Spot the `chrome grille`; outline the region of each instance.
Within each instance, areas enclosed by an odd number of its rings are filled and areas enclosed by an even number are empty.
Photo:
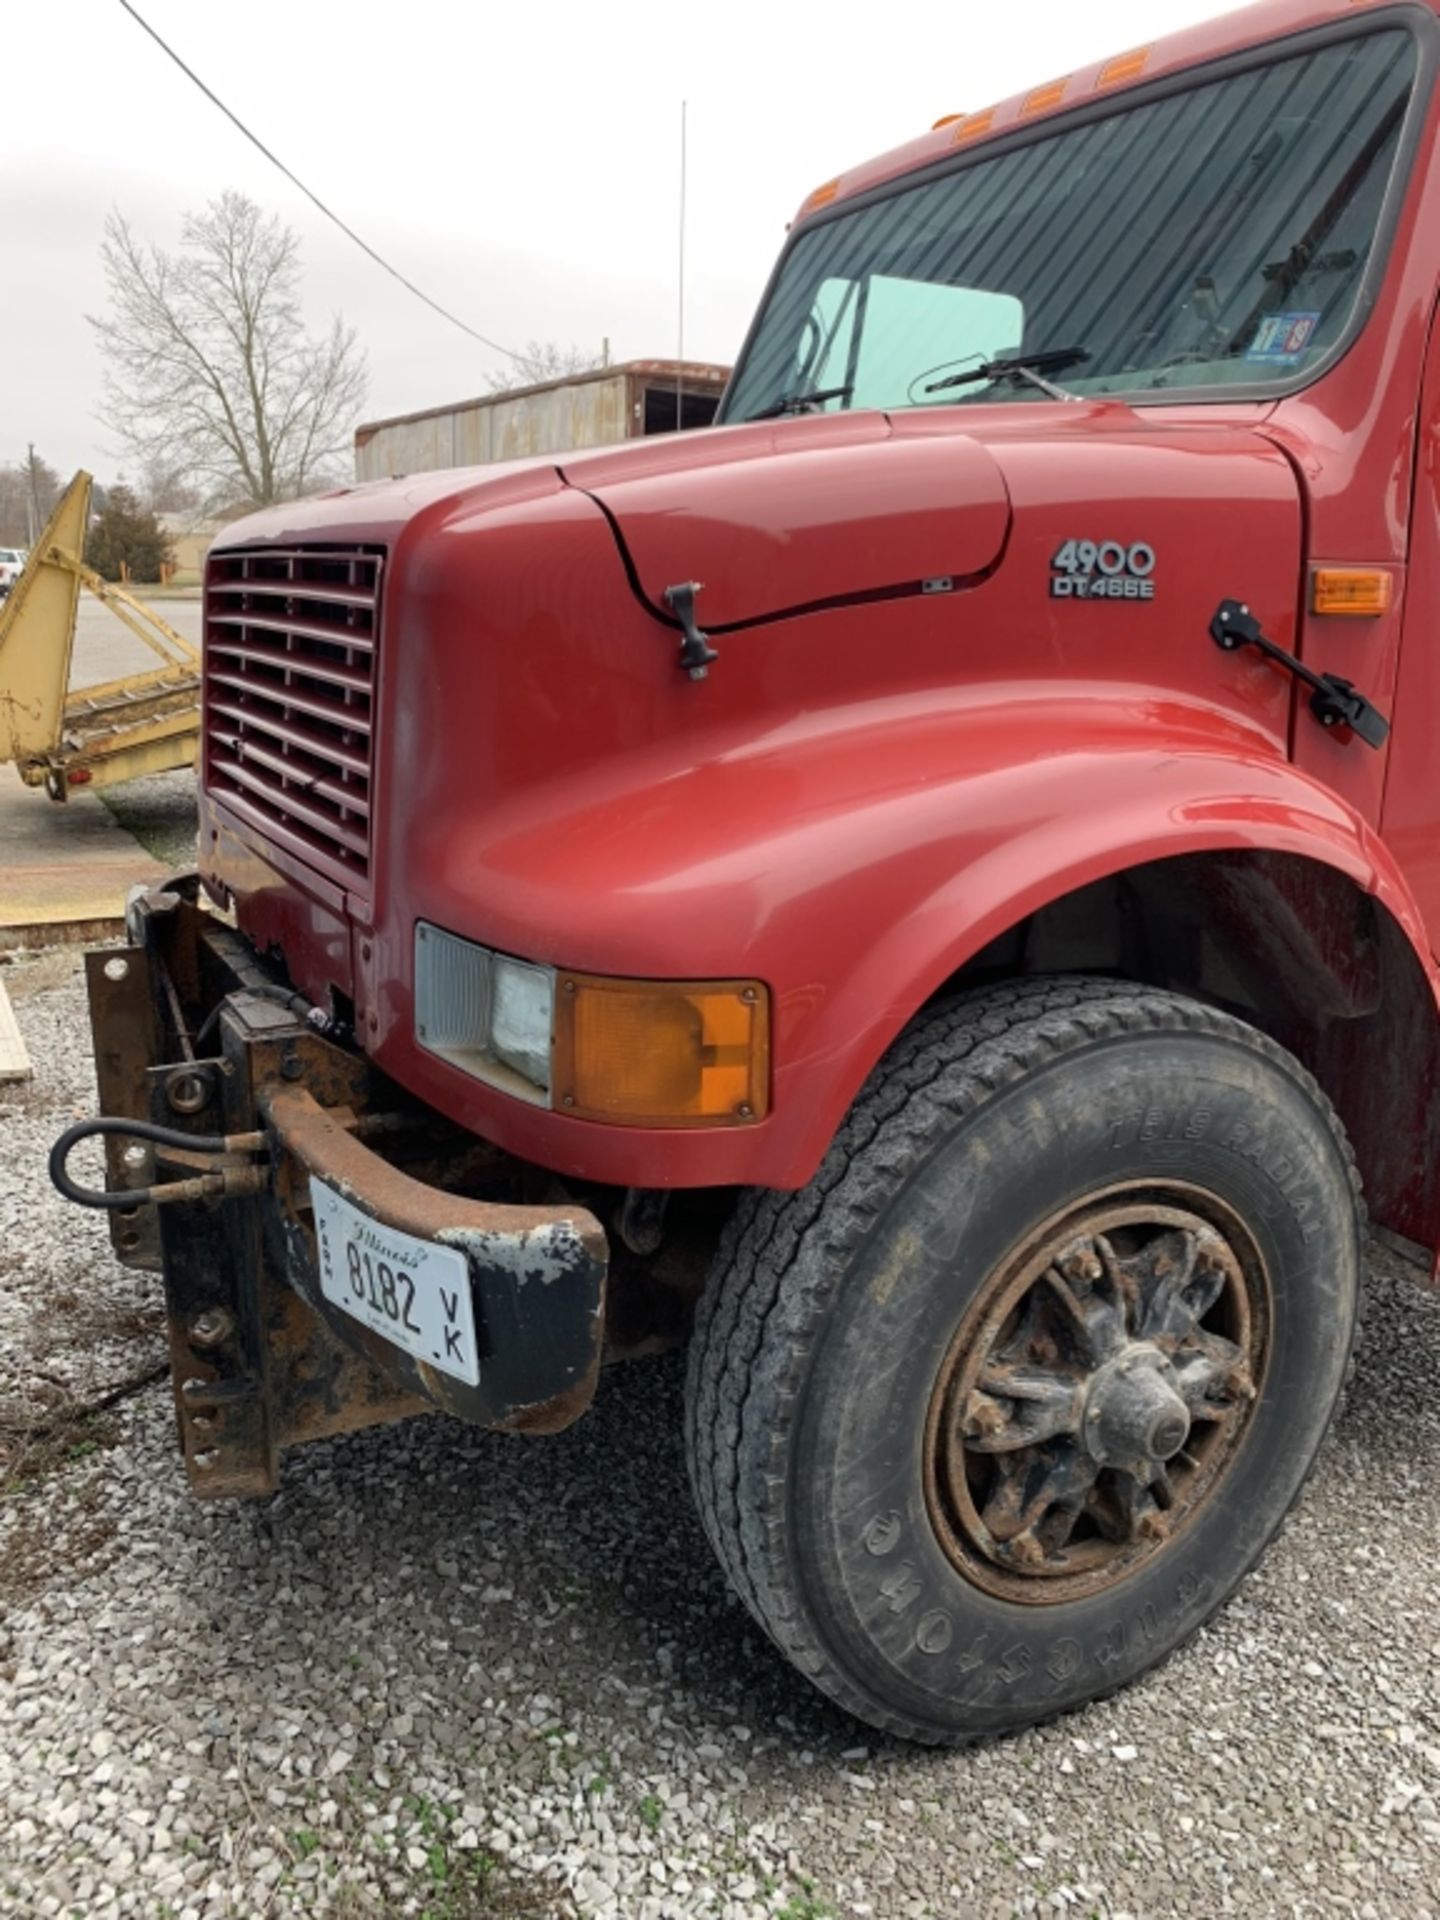
[[[206,575],[204,723],[207,789],[240,817],[317,868],[354,885],[369,877],[375,681],[383,550],[354,547],[286,547],[212,552]]]

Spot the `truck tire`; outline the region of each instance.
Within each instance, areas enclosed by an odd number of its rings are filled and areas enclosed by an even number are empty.
[[[815,1179],[801,1192],[742,1195],[698,1313],[687,1378],[686,1446],[704,1525],[733,1587],[782,1652],[820,1689],[869,1725],[929,1744],[958,1744],[1027,1728],[1119,1689],[1167,1657],[1233,1593],[1277,1531],[1310,1472],[1346,1381],[1357,1315],[1363,1239],[1358,1177],[1342,1127],[1314,1080],[1275,1043],[1224,1012],[1172,993],[1103,979],[1061,978],[1014,983],[935,1006],[913,1024],[872,1076]]]

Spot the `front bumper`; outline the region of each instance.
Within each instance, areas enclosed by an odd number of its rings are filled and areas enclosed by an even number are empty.
[[[264,1135],[257,1178],[228,1180],[231,1190],[169,1206],[144,1199],[110,1213],[115,1250],[124,1263],[163,1272],[178,1426],[192,1487],[203,1496],[256,1495],[276,1488],[281,1449],[302,1441],[433,1410],[492,1428],[553,1433],[576,1421],[592,1401],[602,1355],[608,1250],[601,1225],[584,1206],[533,1204],[536,1174],[403,1097],[357,1050],[316,1030],[235,932],[199,906],[189,878],[131,903],[131,945],[88,955],[90,1005],[102,1112],[192,1134]],[[330,1302],[320,1287],[310,1181],[320,1178],[381,1226],[462,1249],[468,1274],[479,1352],[479,1381],[473,1385],[413,1357]],[[244,1155],[196,1153],[107,1137],[107,1189],[152,1189],[207,1173],[243,1171]]]

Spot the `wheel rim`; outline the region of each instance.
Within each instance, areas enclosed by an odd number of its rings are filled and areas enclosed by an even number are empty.
[[[1270,1288],[1259,1250],[1240,1218],[1214,1196],[1178,1183],[1147,1183],[1096,1194],[1044,1225],[982,1288],[945,1357],[932,1397],[926,1429],[926,1498],[937,1537],[964,1577],[993,1593],[1028,1604],[1053,1604],[1113,1586],[1172,1543],[1212,1498],[1243,1446],[1264,1381],[1270,1338]]]

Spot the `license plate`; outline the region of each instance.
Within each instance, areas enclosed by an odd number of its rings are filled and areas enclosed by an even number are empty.
[[[468,1265],[461,1252],[390,1228],[369,1217],[323,1181],[310,1180],[317,1235],[321,1290],[327,1299],[399,1349],[473,1386],[479,1383],[480,1370]]]

